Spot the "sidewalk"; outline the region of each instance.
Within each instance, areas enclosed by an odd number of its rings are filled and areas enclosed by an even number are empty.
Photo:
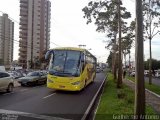
[[[145,92],[146,103],[152,106],[157,113],[160,114],[160,96],[157,96],[153,93],[146,89]],[[134,90],[135,90],[135,83],[129,80],[123,80],[123,83],[130,87]]]

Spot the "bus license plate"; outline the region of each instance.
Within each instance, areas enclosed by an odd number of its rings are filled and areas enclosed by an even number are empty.
[[[59,88],[65,88],[65,86],[59,86]]]

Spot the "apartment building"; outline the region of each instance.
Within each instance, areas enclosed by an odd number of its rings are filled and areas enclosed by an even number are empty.
[[[19,64],[25,68],[30,68],[30,63],[34,62],[35,58],[41,58],[43,54],[43,52],[49,49],[50,43],[50,27],[51,9],[51,2],[48,0],[20,0],[20,32],[19,36],[20,40],[19,48],[20,46],[19,53]]]
[[[0,16],[0,64],[5,66],[6,68],[10,68],[10,66],[13,60],[13,45],[14,41],[13,43],[14,39],[14,22],[8,18],[8,14],[2,14],[4,15]]]

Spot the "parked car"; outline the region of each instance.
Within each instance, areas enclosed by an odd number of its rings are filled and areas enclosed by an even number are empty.
[[[130,76],[134,77],[135,75],[135,71],[132,71],[130,75]]]
[[[149,71],[145,70],[144,73],[145,76],[149,76]]]
[[[21,72],[15,71],[8,71],[8,73],[15,79],[17,79],[24,76],[23,75]]]
[[[0,72],[0,90],[6,90],[8,92],[12,92],[13,91],[14,83],[13,79],[8,73],[4,72]]]
[[[160,77],[160,72],[156,72],[155,77]]]
[[[21,85],[22,86],[29,85],[42,84],[42,83],[45,84],[47,80],[47,77],[43,72],[37,71],[33,72],[28,73],[25,77],[23,77],[18,79],[18,81]]]
[[[99,73],[103,70],[99,67],[96,68],[96,73]]]

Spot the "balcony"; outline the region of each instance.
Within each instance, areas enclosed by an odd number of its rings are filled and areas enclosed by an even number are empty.
[[[23,64],[24,63],[26,63],[26,58],[24,58],[20,56],[19,58],[19,62]]]
[[[27,54],[27,48],[23,47],[22,47],[18,50],[22,53]]]
[[[26,45],[27,45],[27,41],[25,40],[21,40],[18,42]]]
[[[27,36],[27,30],[21,30],[19,33],[25,36]]]
[[[27,40],[27,35],[20,34],[19,37],[20,38]]]
[[[28,17],[26,16],[21,16],[20,19],[20,21],[28,21]]]
[[[26,48],[27,48],[27,44],[19,43],[19,47]]]
[[[20,25],[27,25],[29,23],[26,21],[20,21]]]
[[[29,13],[28,12],[28,8],[24,7],[22,7],[21,6],[20,11],[25,12]]]
[[[28,0],[20,0],[20,3],[28,3]]]
[[[20,56],[24,58],[26,58],[26,55],[28,54],[20,52],[19,55]]]
[[[28,11],[26,10],[22,10],[24,9],[20,10],[20,16],[27,16],[28,15]]]
[[[23,30],[27,30],[28,29],[27,25],[20,25],[19,29]]]
[[[20,8],[28,8],[28,3],[26,3],[22,2],[21,4],[20,2]]]

